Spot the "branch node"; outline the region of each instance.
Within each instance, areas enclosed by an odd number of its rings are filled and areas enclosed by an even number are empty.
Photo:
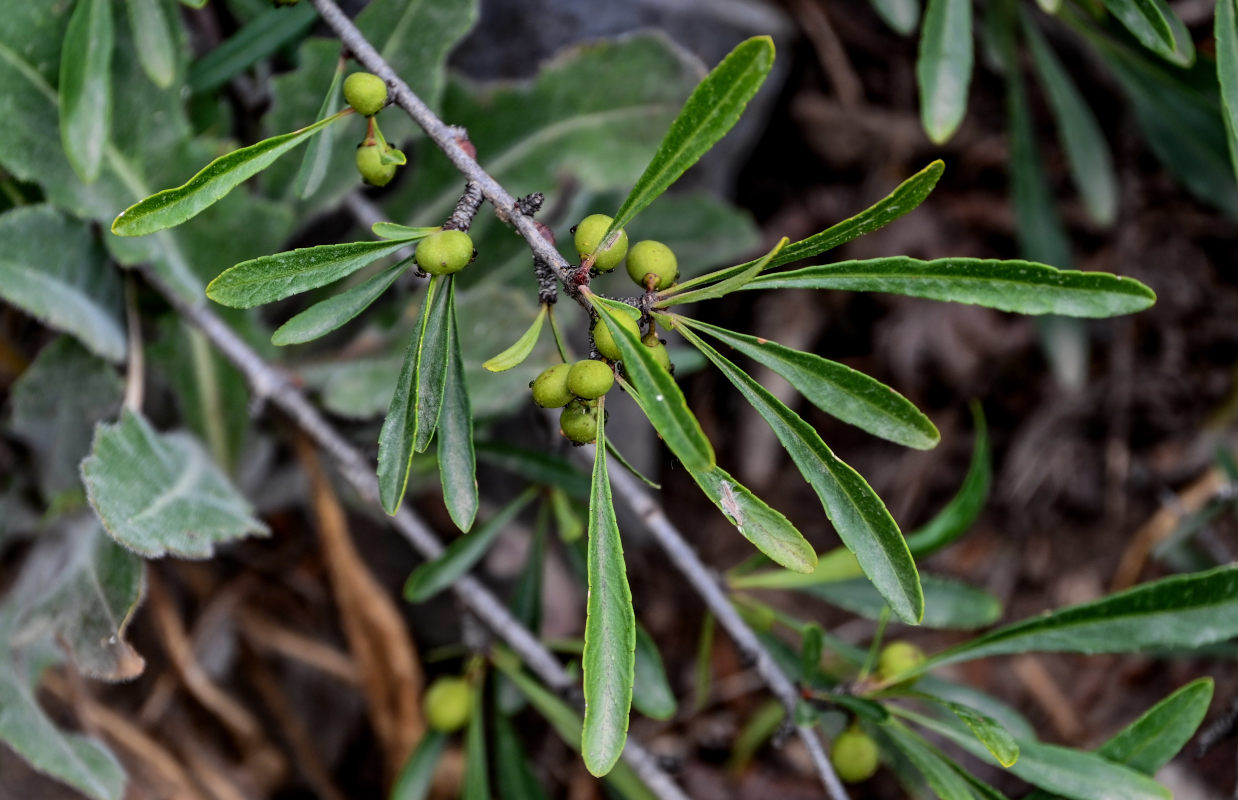
[[[458,230],[467,232],[471,224],[484,200],[480,184],[475,181],[469,180],[466,184],[463,194],[448,219],[442,226],[443,230]]]

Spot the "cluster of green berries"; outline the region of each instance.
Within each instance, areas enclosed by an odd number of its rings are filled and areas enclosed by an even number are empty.
[[[441,677],[432,682],[423,697],[423,708],[425,719],[431,729],[447,733],[459,730],[467,723],[472,710],[473,696],[472,688],[465,677]]]
[[[604,214],[594,214],[585,218],[573,229],[575,245],[583,263],[592,255],[594,269],[599,272],[609,272],[625,260],[628,274],[637,285],[648,291],[662,290],[672,286],[678,278],[678,265],[674,252],[663,243],[652,240],[639,241],[629,249],[627,233],[621,228],[612,237],[610,246],[601,249],[602,240],[614,219]]]
[[[612,365],[603,361],[586,359],[572,364],[558,364],[543,371],[531,384],[534,400],[540,406],[546,408],[563,408],[560,417],[560,428],[566,438],[581,445],[596,440],[599,408],[597,401],[613,388],[615,379]]]
[[[423,271],[432,275],[454,274],[472,262],[476,254],[471,238],[466,232],[458,230],[442,230],[422,239],[417,245],[414,256],[418,265]]]
[[[345,100],[358,113],[368,118],[370,128],[366,138],[357,149],[356,166],[364,181],[373,186],[384,186],[394,178],[396,168],[406,162],[406,158],[402,152],[390,146],[383,138],[374,117],[387,104],[388,92],[385,82],[377,76],[370,73],[358,72],[350,75],[345,79],[343,88]]]

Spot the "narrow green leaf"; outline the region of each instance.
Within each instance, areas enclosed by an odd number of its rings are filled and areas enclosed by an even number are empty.
[[[1143,46],[1179,66],[1189,65],[1194,59],[1194,48],[1182,22],[1164,0],[1102,0],[1104,5]]]
[[[743,287],[768,267],[780,251],[784,249],[788,241],[787,237],[782,237],[767,254],[743,270],[706,287],[684,292],[677,291],[675,287],[670,290],[671,294],[659,300],[656,305],[660,307],[722,297]]]
[[[577,512],[576,506],[565,491],[559,488],[553,488],[550,493],[550,500],[555,522],[559,535],[563,542],[570,544],[576,542],[585,532],[585,522]]]
[[[904,36],[909,36],[915,29],[920,19],[921,8],[919,0],[870,0],[870,5],[891,29]]]
[[[944,170],[944,162],[936,160],[901,184],[887,196],[866,210],[805,239],[786,246],[768,263],[766,270],[820,254],[868,233],[875,231],[894,221],[918,207],[934,188]],[[683,291],[702,284],[725,279],[742,272],[757,262],[752,261],[678,283],[674,291]]]
[[[805,479],[815,491],[842,541],[854,554],[863,571],[886,600],[897,617],[910,624],[917,624],[924,615],[924,599],[915,564],[898,527],[880,499],[860,475],[834,455],[810,426],[751,378],[689,331],[680,329],[690,342],[699,348],[737,388],[770,425]],[[788,569],[809,573],[817,563],[813,553],[796,566],[783,563]]]
[[[258,173],[285,153],[352,111],[346,110],[294,132],[269,138],[215,159],[182,186],[162,191],[140,201],[119,214],[111,225],[112,232],[120,236],[141,236],[178,225],[195,216],[221,199],[237,186]]]
[[[520,738],[508,717],[500,712],[493,715],[494,743],[497,778],[503,800],[548,800],[546,793],[538,782],[528,762],[520,742]]]
[[[628,461],[614,444],[612,440],[608,437],[605,444],[609,454],[614,457],[619,464],[623,468],[651,489],[658,491],[662,489],[661,485],[642,473],[632,464]]]
[[[988,497],[992,480],[991,458],[985,417],[980,403],[972,403],[974,437],[973,451],[967,473],[959,490],[946,506],[926,524],[909,534],[906,538],[909,549],[915,558],[923,559],[951,544],[969,530],[981,512]]]
[[[182,4],[192,8],[201,8],[205,6],[208,0],[179,0]]]
[[[378,237],[386,239],[395,239],[409,241],[425,238],[432,234],[442,230],[442,226],[422,227],[412,227],[387,221],[375,222],[371,227],[372,232]]]
[[[335,129],[327,127],[321,134],[310,141],[297,174],[294,185],[294,192],[297,197],[303,199],[309,198],[318,190],[326,176],[330,163],[335,137]],[[344,58],[340,58],[328,89],[316,118],[320,121],[329,118],[339,110],[341,95],[341,87],[344,75],[346,62]]]
[[[940,435],[933,423],[906,398],[888,386],[858,371],[839,363],[783,346],[766,339],[742,334],[684,317],[677,317],[678,322],[706,333],[741,352],[785,378],[805,398],[826,413],[884,439],[918,449],[930,449],[938,443]]]
[[[1009,768],[1017,762],[1020,750],[1019,745],[1005,728],[994,719],[966,705],[925,695],[924,697],[948,710],[967,726],[978,740],[999,763],[1003,768]]]
[[[1222,114],[1227,134],[1227,141],[1234,174],[1238,178],[1238,4],[1233,0],[1217,0],[1214,22],[1214,31],[1216,46],[1217,75],[1221,91]]]
[[[388,800],[424,800],[428,797],[434,774],[448,741],[448,734],[428,728],[402,767],[388,796]]]
[[[924,628],[965,630],[989,626],[1001,618],[1002,608],[1000,601],[991,594],[958,581],[937,576],[921,574],[920,578],[924,599],[925,614],[920,623]],[[869,619],[879,619],[888,604],[871,583],[863,578],[819,583],[801,587],[801,591],[820,598],[833,605]]]
[[[478,456],[481,461],[544,486],[560,488],[575,497],[587,499],[590,489],[590,481],[588,476],[572,462],[559,456],[538,450],[531,450],[500,442],[479,442],[476,447]]]
[[[922,124],[930,139],[937,144],[942,144],[952,136],[965,115],[973,66],[972,13],[970,0],[928,0],[922,28],[916,70],[920,99]]]
[[[272,344],[279,346],[304,343],[317,339],[339,328],[360,314],[382,295],[408,267],[408,261],[402,261],[371,277],[361,284],[311,306],[290,319],[273,333],[271,339]]]
[[[581,751],[586,766],[593,775],[600,777],[610,772],[620,756],[626,741],[634,678],[636,637],[636,624],[624,561],[620,533],[614,511],[604,446],[596,446],[590,496],[587,569],[589,590],[588,594],[584,652],[582,657],[585,710],[581,743]],[[604,441],[604,400],[599,403],[597,441]]]
[[[378,476],[382,505],[388,514],[395,514],[403,497],[414,452],[422,452],[428,445],[437,424],[442,401],[443,382],[445,377],[448,337],[447,331],[449,298],[452,288],[450,277],[436,276],[430,281],[417,324],[409,344],[388,412],[380,432],[378,459]]]
[[[299,38],[318,18],[315,9],[307,2],[288,8],[271,8],[258,15],[220,45],[207,53],[191,65],[188,76],[188,84],[194,93],[210,92],[222,86],[257,62]]]
[[[948,758],[939,750],[900,722],[892,720],[880,727],[889,740],[912,764],[919,771],[934,793],[944,800],[972,800],[975,796],[969,784],[955,769]]]
[[[633,694],[632,702],[637,711],[650,718],[665,721],[673,717],[677,709],[676,698],[670,686],[657,645],[645,629],[637,623],[636,629]]]
[[[902,256],[841,262],[759,277],[745,289],[800,288],[884,292],[938,300],[973,304],[1024,314],[1056,314],[1079,317],[1108,317],[1136,312],[1151,307],[1156,295],[1139,281],[1106,273],[1059,270],[1043,264],[1025,261],[952,258],[923,261]]]
[[[543,304],[530,327],[507,349],[483,363],[485,369],[492,372],[502,372],[517,366],[525,361],[532,352],[539,336],[547,315],[548,305]]]
[[[650,348],[644,345],[639,338],[618,324],[616,315],[632,313],[631,307],[590,294],[588,298],[598,312],[598,324],[606,324],[622,356],[623,365],[629,380],[636,389],[632,396],[675,456],[690,470],[708,470],[716,464],[713,449],[692,412],[688,409],[685,398],[674,379],[655,359]]]
[[[345,243],[297,249],[257,258],[237,264],[218,275],[206,288],[206,295],[216,302],[234,308],[248,308],[272,302],[331,283],[345,277],[379,259],[407,247],[406,241],[378,241]]]
[[[775,699],[769,699],[750,714],[740,731],[734,738],[731,748],[731,755],[727,763],[727,768],[734,773],[740,772],[750,763],[762,746],[772,738],[778,730],[786,716],[786,711],[781,702]]]
[[[164,89],[169,88],[176,76],[176,47],[171,28],[161,0],[126,0],[130,26],[133,36],[133,45],[143,69],[152,82]]]
[[[443,380],[443,398],[438,424],[438,462],[445,504],[454,523],[463,531],[468,531],[472,526],[479,504],[476,471],[476,458],[473,437],[473,415],[470,403],[460,345],[459,329],[455,309],[453,284],[448,311],[448,334],[450,338],[447,355],[446,374]]]
[[[114,40],[111,0],[77,0],[62,42],[59,78],[59,104],[61,141],[66,155],[75,172],[88,184],[98,179],[105,148],[110,138],[111,96],[111,62]]]
[[[484,705],[478,689],[474,689],[470,718],[465,739],[465,767],[463,783],[461,790],[461,800],[491,800],[488,778],[488,758],[484,722]]]
[[[457,537],[437,559],[422,564],[412,572],[404,585],[403,592],[405,599],[413,603],[420,603],[429,600],[448,587],[475,565],[485,554],[496,539],[535,496],[537,488],[532,486],[484,523],[476,532]]]
[[[731,129],[738,120],[748,102],[761,86],[773,65],[774,45],[770,36],[749,38],[734,48],[694,90],[671,125],[657,151],[614,218],[610,231],[621,228],[662,193]]]

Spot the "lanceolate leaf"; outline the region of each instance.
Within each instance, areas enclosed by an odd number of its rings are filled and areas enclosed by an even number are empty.
[[[972,800],[975,796],[967,782],[953,767],[947,757],[917,734],[898,721],[892,720],[880,729],[888,738],[891,743],[911,762],[924,778],[937,797],[949,800]]]
[[[678,322],[707,333],[779,374],[807,399],[823,411],[884,439],[919,449],[933,448],[940,439],[936,426],[907,399],[886,385],[845,365],[786,347],[765,339],[741,334],[681,316]]]
[[[979,404],[974,402],[972,409],[974,440],[972,456],[968,471],[959,490],[946,506],[930,521],[907,536],[907,545],[915,558],[923,559],[952,543],[969,530],[979,515],[988,497],[992,479],[991,458],[985,417]]]
[[[660,195],[681,175],[723,137],[738,120],[748,102],[760,87],[773,65],[774,45],[768,35],[749,39],[737,46],[694,90],[675,119],[651,161],[614,218],[611,230],[621,228]]]
[[[1233,0],[1217,0],[1214,23],[1216,47],[1217,73],[1221,91],[1223,117],[1227,134],[1227,140],[1234,173],[1238,178],[1238,4]]]
[[[478,509],[478,486],[476,476],[476,458],[473,437],[473,416],[469,398],[460,346],[459,328],[456,317],[453,282],[452,297],[449,301],[449,314],[448,333],[450,337],[443,389],[443,397],[438,426],[437,450],[440,476],[446,506],[453,521],[463,532],[471,528]]]
[[[506,800],[547,800],[547,796],[541,787],[528,762],[520,742],[520,737],[508,717],[502,713],[495,713],[493,717],[495,758],[497,779],[502,789],[501,796]]]
[[[925,613],[920,623],[923,627],[941,629],[971,629],[985,627],[994,623],[1000,618],[1002,610],[1001,602],[991,594],[958,581],[922,573],[920,580],[924,598]],[[878,620],[888,607],[885,600],[870,582],[863,578],[847,580],[824,582],[802,587],[801,591],[820,598],[831,604],[872,620]]]
[[[124,546],[150,559],[172,554],[185,558],[210,558],[215,545],[251,535],[268,535],[268,528],[253,517],[249,504],[236,492],[195,439],[183,433],[157,434],[143,417],[126,409],[117,424],[97,427],[92,454],[82,462],[81,469],[89,500],[111,536]]]
[[[546,318],[549,306],[542,305],[532,324],[512,345],[501,353],[484,362],[483,367],[492,372],[499,372],[508,370],[524,362],[532,352]]]
[[[626,741],[634,675],[636,626],[631,594],[627,579],[620,534],[614,511],[606,463],[605,446],[595,446],[595,461],[590,492],[587,571],[589,584],[584,652],[582,658],[585,705],[581,750],[586,766],[592,774],[600,777],[610,772],[621,754]],[[604,404],[599,403],[598,442],[604,441]]]
[[[114,40],[111,0],[78,0],[62,42],[59,84],[60,134],[65,152],[72,167],[86,183],[93,182],[99,175],[104,151],[110,136],[111,90],[111,62]]]
[[[656,644],[650,635],[638,624],[636,628],[633,694],[633,704],[640,713],[651,718],[664,721],[673,718],[677,707],[675,696],[669,684],[663,663]]]
[[[583,500],[587,498],[590,488],[589,477],[572,462],[557,455],[539,450],[523,449],[510,444],[497,442],[478,442],[477,447],[478,457],[486,463],[547,487],[557,487]]]
[[[834,455],[810,426],[751,378],[689,331],[680,329],[682,333],[709,358],[736,387],[771,426],[804,477],[818,495],[828,516],[845,545],[854,552],[858,563],[898,617],[909,624],[917,624],[924,615],[924,599],[916,568],[899,529],[882,502],[860,475]],[[815,565],[816,557],[814,553],[797,565],[779,562],[790,569],[808,573]]]
[[[701,429],[699,423],[688,408],[683,395],[676,382],[666,370],[656,362],[650,348],[616,321],[616,315],[630,313],[632,308],[623,304],[590,295],[589,298],[599,315],[598,324],[606,324],[623,358],[624,368],[630,381],[635,388],[634,399],[674,454],[689,470],[708,470],[716,464],[712,446]]]
[[[378,475],[382,505],[388,514],[395,514],[402,500],[414,451],[421,452],[427,447],[438,422],[446,370],[450,295],[452,288],[450,277],[435,276],[430,282],[379,438]]]
[[[920,98],[922,123],[930,139],[937,144],[943,143],[951,137],[963,119],[966,109],[973,64],[972,13],[970,0],[928,0],[923,23],[916,69]]]
[[[934,188],[944,169],[944,163],[938,159],[899,185],[893,192],[866,210],[806,239],[787,245],[772,258],[765,269],[771,269],[799,260],[815,256],[883,227],[918,207]],[[724,280],[745,270],[757,262],[749,262],[685,281],[674,287],[674,291],[683,291],[704,283]]]
[[[298,198],[305,199],[313,195],[321,185],[328,171],[335,137],[335,130],[328,127],[318,136],[312,139],[307,147],[294,184],[294,190]],[[340,58],[316,119],[323,120],[335,114],[339,109],[341,94],[340,88],[343,80],[346,62],[344,58]]]
[[[258,14],[234,34],[217,47],[207,53],[190,67],[188,80],[191,90],[197,93],[213,91],[261,60],[297,38],[318,19],[313,7],[301,4],[294,7],[268,9]]]
[[[380,241],[347,243],[297,249],[245,261],[226,270],[214,279],[206,288],[206,295],[220,304],[235,308],[249,308],[278,300],[334,282],[385,256],[395,253],[407,246],[407,241]]]
[[[488,760],[484,722],[484,707],[480,691],[474,688],[473,693],[470,720],[466,731],[465,748],[465,771],[460,800],[490,800],[491,796],[488,780]]]
[[[932,697],[926,698],[940,705],[949,711],[968,727],[978,740],[999,763],[1003,767],[1008,768],[1018,761],[1019,753],[1019,745],[1005,728],[992,718],[966,705]]]
[[[447,733],[431,729],[427,729],[416,747],[405,762],[391,789],[390,800],[423,800],[428,796],[434,775],[449,738]]]
[[[745,289],[783,288],[835,289],[853,291],[885,292],[938,300],[974,304],[1023,314],[1055,314],[1080,317],[1108,317],[1136,312],[1152,306],[1156,295],[1139,281],[1106,273],[1059,270],[1046,265],[1027,261],[951,258],[926,261],[901,256],[866,260],[841,262],[759,277]]]
[[[128,17],[134,40],[134,47],[145,72],[152,82],[161,88],[169,88],[176,76],[176,44],[161,0],[127,0]]]
[[[402,261],[376,274],[361,284],[328,299],[317,303],[293,317],[272,334],[271,343],[281,346],[302,343],[314,340],[341,327],[361,313],[383,294],[408,267],[408,261]]]
[[[1182,23],[1164,0],[1101,0],[1106,7],[1135,37],[1145,47],[1179,66],[1188,66],[1194,59],[1194,47]]]
[[[215,159],[182,186],[165,190],[146,198],[120,213],[112,223],[111,232],[121,236],[141,236],[181,224],[217,202],[234,188],[261,171],[282,155],[351,111],[346,110],[294,132],[269,138]]]
[[[709,286],[681,293],[676,292],[659,301],[657,305],[661,307],[673,304],[680,304],[722,297],[744,286],[769,266],[772,261],[787,243],[788,239],[784,236],[767,254],[744,269]]]
[[[870,0],[870,4],[886,24],[897,33],[906,36],[910,35],[915,29],[919,21],[921,8],[919,0]]]
[[[423,238],[442,230],[442,226],[424,227],[412,227],[387,221],[381,221],[371,225],[371,230],[375,235],[385,239],[395,239],[409,241]]]

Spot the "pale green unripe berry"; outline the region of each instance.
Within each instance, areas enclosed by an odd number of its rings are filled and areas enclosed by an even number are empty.
[[[884,646],[879,654],[876,670],[877,677],[883,681],[899,676],[916,667],[926,659],[925,654],[916,645],[902,641],[894,641]]]
[[[665,370],[670,372],[672,367],[668,351],[665,345],[658,337],[656,332],[651,332],[642,338],[643,344],[650,348],[656,362]]]
[[[443,677],[435,680],[428,689],[423,698],[424,712],[427,723],[432,729],[449,733],[460,729],[468,722],[473,702],[473,692],[467,680],[461,677]]]
[[[349,75],[344,81],[343,90],[345,99],[356,112],[367,117],[372,116],[384,107],[387,101],[388,93],[387,87],[384,81],[376,75],[366,72],[358,72]]]
[[[382,163],[382,147],[378,143],[362,144],[356,151],[356,165],[364,181],[369,184],[380,187],[385,185],[393,179],[397,166],[393,163]]]
[[[561,408],[573,399],[573,394],[568,387],[568,377],[573,365],[562,363],[548,368],[541,373],[531,384],[534,401],[538,405],[544,408]]]
[[[595,403],[573,399],[562,411],[560,417],[560,428],[563,435],[571,441],[580,444],[585,444],[595,441],[597,436],[598,409]]]
[[[592,331],[595,345],[599,353],[609,360],[621,360],[621,353],[606,323],[599,318],[596,322]],[[617,317],[622,327],[630,331],[636,336],[641,336],[637,318],[621,312]]]
[[[574,232],[574,241],[582,262],[598,248],[612,221],[611,217],[601,214],[595,214],[587,217],[579,223]],[[628,249],[628,238],[626,232],[620,228],[617,237],[612,245],[598,253],[592,267],[599,272],[607,272],[614,269],[624,258]]]
[[[879,753],[876,743],[860,729],[852,727],[842,732],[833,741],[830,756],[831,762],[839,778],[846,783],[857,783],[869,779],[876,771],[879,764]]]
[[[678,268],[676,256],[670,248],[661,242],[650,240],[644,240],[634,244],[628,254],[626,267],[629,275],[635,283],[644,289],[660,290],[668,288],[678,279]]]
[[[451,274],[459,271],[469,264],[475,255],[472,241],[467,233],[457,230],[446,230],[432,234],[421,241],[415,250],[415,260],[421,269],[432,275]]]
[[[573,395],[586,399],[595,399],[604,395],[610,390],[614,383],[614,375],[612,367],[605,362],[593,360],[582,360],[571,366],[567,379],[567,386]]]

